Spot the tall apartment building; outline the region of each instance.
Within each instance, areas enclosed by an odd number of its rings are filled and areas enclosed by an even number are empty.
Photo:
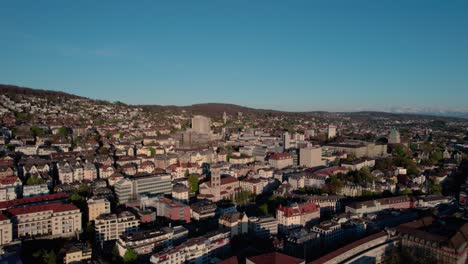
[[[94,198],[87,200],[88,208],[88,221],[92,221],[96,219],[99,216],[103,214],[107,214],[111,213],[110,204],[110,202],[105,198]]]
[[[388,144],[399,144],[401,142],[400,138],[400,134],[397,129],[392,129],[390,133],[389,134],[388,140]]]
[[[320,208],[313,203],[309,202],[301,204],[294,203],[289,206],[284,206],[280,205],[277,210],[277,220],[279,225],[278,228],[280,232],[284,232],[290,229],[297,227],[302,227],[320,220]]]
[[[292,148],[297,148],[299,144],[305,140],[305,136],[303,134],[297,133],[293,133],[292,135],[288,132],[284,132],[282,136],[283,150],[286,150]]]
[[[327,135],[328,139],[334,138],[336,135],[336,131],[337,127],[333,125],[329,125],[328,129],[327,130]]]
[[[11,219],[13,224],[13,230],[14,238],[30,236],[70,237],[74,236],[76,232],[81,232],[81,212],[76,206],[69,204],[52,203],[52,204],[35,205],[27,207],[15,208],[8,210],[8,214],[12,215]]]
[[[2,246],[8,244],[12,241],[13,230],[12,229],[12,224],[9,218],[8,218],[2,214],[0,214],[0,246]]]
[[[209,134],[211,130],[211,122],[210,118],[205,117],[200,115],[195,115],[197,116],[192,117],[192,130],[197,133],[204,134]]]
[[[166,174],[159,175],[147,174],[147,175],[132,177],[119,180],[114,186],[116,195],[120,204],[122,204],[132,200],[136,200],[143,194],[171,194],[172,190],[172,184],[170,175]]]
[[[134,215],[127,211],[125,211],[117,215],[115,214],[110,214],[102,215],[96,218],[95,222],[96,240],[99,241],[103,241],[114,240],[118,239],[120,235],[125,234],[130,234],[138,231],[139,227],[139,222]]]
[[[314,167],[324,165],[324,163],[322,160],[322,151],[321,147],[316,147],[308,146],[310,147],[302,148],[300,149],[299,160],[300,158],[299,164],[300,166],[309,167]]]

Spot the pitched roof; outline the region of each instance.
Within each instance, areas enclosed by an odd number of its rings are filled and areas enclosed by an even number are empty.
[[[16,183],[18,181],[18,177],[14,176],[8,176],[10,177],[0,178],[0,184],[3,185],[10,185]]]
[[[309,202],[310,203],[306,203],[284,207],[280,205],[279,209],[278,210],[283,212],[286,217],[288,217],[305,214],[311,213],[317,211],[318,211],[318,209],[315,203]]]

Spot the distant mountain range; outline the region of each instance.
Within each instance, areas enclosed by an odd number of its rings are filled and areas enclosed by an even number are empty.
[[[452,109],[432,107],[402,107],[398,108],[391,108],[387,110],[388,112],[397,113],[406,113],[419,114],[435,116],[442,116],[453,117],[468,118],[468,107],[464,108],[456,108]]]
[[[238,112],[247,113],[272,113],[295,114],[310,114],[329,113],[326,111],[313,111],[291,112],[267,109],[257,109],[233,104],[219,103],[203,103],[201,104],[195,104],[188,106],[162,105],[132,105],[135,106],[158,111],[167,110],[184,110],[190,112],[211,115],[225,112],[230,115],[237,114]],[[400,108],[394,108],[382,109],[382,111],[358,111],[342,112],[352,115],[367,115],[378,116],[378,115],[396,118],[396,116],[407,116],[405,118],[421,116],[444,117],[461,118],[468,119],[468,108],[464,109],[457,109],[453,110],[447,109],[428,108],[406,107],[402,107]],[[92,99],[59,91],[35,89],[10,85],[0,84],[0,94],[21,94],[35,96],[73,98],[78,98],[92,100]],[[98,101],[102,100],[94,100]]]

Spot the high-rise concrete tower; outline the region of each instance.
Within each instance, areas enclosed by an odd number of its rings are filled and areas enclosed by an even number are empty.
[[[398,133],[398,130],[394,129],[393,128],[389,134],[388,143],[391,144],[397,144],[401,143],[399,131]]]
[[[204,117],[206,116],[197,115],[192,118],[192,130],[197,133],[204,134],[209,134],[211,131],[211,122],[210,118]]]
[[[332,125],[329,125],[327,133],[328,133],[328,139],[334,138],[336,135],[336,126]]]

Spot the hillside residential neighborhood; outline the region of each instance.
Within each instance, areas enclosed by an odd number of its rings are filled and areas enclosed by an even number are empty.
[[[86,263],[396,263],[400,260],[446,263],[466,263],[468,250],[468,123],[466,119],[403,114],[399,115],[375,112],[335,113],[321,112],[295,113],[253,109],[233,105],[205,104],[183,107],[132,105],[90,99],[68,94],[2,85],[0,91],[1,128],[0,133],[0,262],[11,263]]]

